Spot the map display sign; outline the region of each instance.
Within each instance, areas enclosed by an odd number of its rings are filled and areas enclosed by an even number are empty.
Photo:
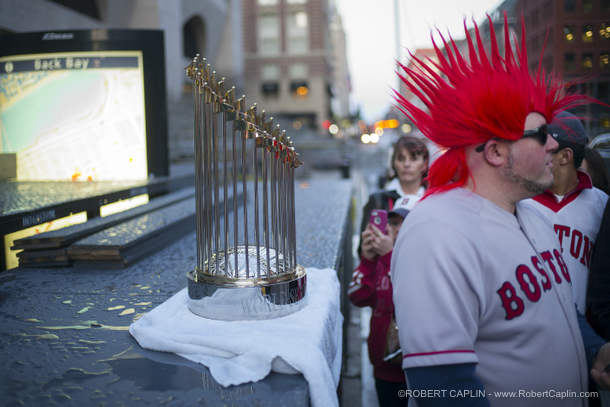
[[[72,52],[9,56],[0,58],[0,156],[16,156],[16,180],[79,181],[141,180],[148,178],[142,51],[100,51],[96,52]]]

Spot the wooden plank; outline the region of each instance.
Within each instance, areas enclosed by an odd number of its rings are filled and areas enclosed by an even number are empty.
[[[19,260],[19,267],[37,267],[60,266],[67,266],[71,264],[68,254],[68,248],[58,248],[60,249],[48,250],[44,250],[22,251],[16,254]]]
[[[187,219],[187,221],[176,225],[172,230],[157,234],[148,239],[145,243],[120,251],[120,259],[110,258],[101,259],[87,258],[76,258],[73,265],[74,268],[92,269],[120,269],[125,268],[156,252],[164,248],[186,234],[194,231],[194,223],[191,219]]]
[[[117,269],[124,268],[170,244],[182,236],[195,230],[195,219],[196,207],[195,196],[190,197],[111,226],[84,237],[68,247],[36,249],[37,245],[32,244],[19,254],[23,259],[23,267],[35,267],[43,264],[47,266],[54,265],[53,261],[57,261],[57,265],[68,265],[72,264],[77,268]],[[67,250],[67,263],[58,258],[54,260],[50,255],[61,250]],[[224,209],[224,202],[219,202],[219,212],[222,216]],[[232,192],[226,205],[233,206]],[[69,232],[69,236],[77,235],[81,231]],[[238,200],[243,195],[238,194]]]
[[[47,258],[62,256],[67,257],[68,248],[61,248],[57,249],[45,250],[27,251],[23,251],[19,252],[16,256],[20,259],[30,259],[38,257],[49,257]]]
[[[124,268],[155,252],[162,249],[184,235],[195,231],[195,199],[193,198],[141,216],[92,235],[73,244],[69,250],[69,256],[74,261],[73,268],[102,269],[119,269]]]
[[[195,187],[188,187],[175,192],[158,197],[152,200],[147,204],[105,217],[100,217],[89,220],[85,223],[71,226],[58,230],[47,232],[21,239],[15,240],[14,245],[11,249],[16,250],[22,249],[26,250],[39,249],[45,249],[65,247],[78,240],[98,232],[136,217],[184,200],[195,196]]]
[[[177,222],[191,221],[194,229],[195,209],[195,199],[192,198],[140,216],[87,237],[73,244],[69,250],[70,257],[76,259],[87,253],[92,254],[99,252],[116,253],[136,245],[145,243],[147,239],[153,238],[157,234],[163,233],[174,227]]]
[[[29,263],[28,262],[22,263],[20,259],[19,267],[26,268],[40,268],[61,267],[67,267],[71,266],[73,262],[69,259],[61,260],[50,260],[46,261],[41,259],[35,261],[37,262]]]

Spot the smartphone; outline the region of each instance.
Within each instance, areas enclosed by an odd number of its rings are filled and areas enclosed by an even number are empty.
[[[370,218],[370,223],[376,226],[379,230],[385,234],[387,234],[386,230],[388,214],[386,210],[375,209],[371,211]]]

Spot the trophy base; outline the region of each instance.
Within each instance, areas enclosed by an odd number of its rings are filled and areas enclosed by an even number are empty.
[[[261,320],[277,318],[291,314],[300,310],[306,305],[306,271],[302,266],[297,266],[293,273],[290,273],[290,279],[266,278],[244,280],[244,278],[232,283],[229,278],[217,276],[209,276],[194,270],[187,273],[188,281],[188,307],[191,312],[199,316],[210,319],[230,321],[239,320]]]

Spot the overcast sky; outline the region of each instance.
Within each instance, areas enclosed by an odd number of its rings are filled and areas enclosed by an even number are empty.
[[[396,57],[395,0],[336,0],[347,36],[348,60],[352,84],[352,108],[360,106],[362,116],[366,121],[371,122],[381,119],[393,101],[391,89],[397,87],[398,81],[394,62]],[[456,40],[464,38],[463,18],[468,17],[468,27],[472,27],[472,16],[479,25],[485,17],[485,13],[491,13],[501,4],[503,0],[397,0],[399,9],[399,22],[401,61],[405,61],[407,48],[413,51],[418,48],[431,48],[430,33],[431,29],[438,28],[445,34],[448,30]]]

